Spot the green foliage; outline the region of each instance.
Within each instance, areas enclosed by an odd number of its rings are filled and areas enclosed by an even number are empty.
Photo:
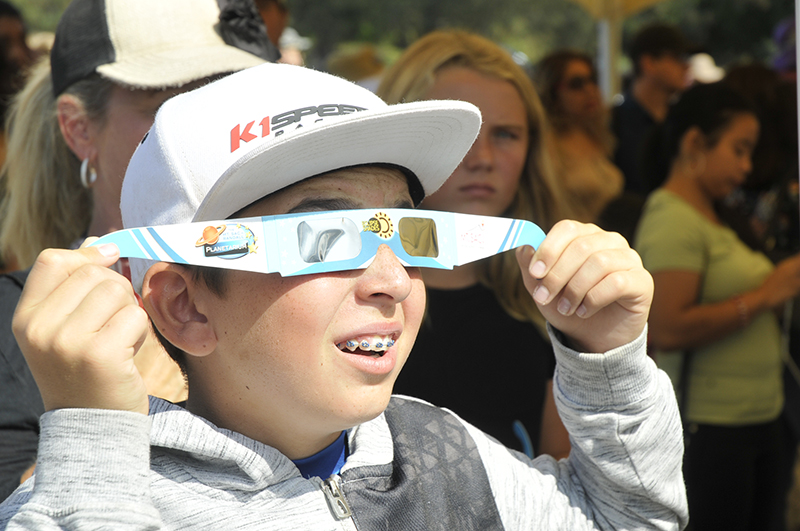
[[[524,53],[534,62],[550,51],[562,47],[578,48],[593,54],[597,51],[596,24],[580,6],[568,0],[287,0],[292,16],[292,24],[301,34],[314,38],[315,45],[309,54],[309,63],[318,67],[341,42],[368,42],[379,45],[383,55],[391,56],[424,34],[439,28],[463,28],[480,33],[510,48]],[[794,0],[666,0],[626,20],[623,32],[627,38],[643,25],[655,21],[669,22],[680,26],[691,41],[710,53],[723,65],[745,60],[769,61],[776,51],[770,36],[780,19],[794,15]],[[54,31],[60,15],[70,0],[12,0],[21,10],[31,31]]]
[[[358,41],[377,43],[403,48],[421,36],[433,30],[443,28],[463,28],[483,34],[515,50],[521,51],[535,60],[554,47],[565,46],[594,50],[596,39],[592,20],[580,7],[565,0],[409,0],[385,2],[370,0],[289,0],[293,27],[314,39],[315,47],[309,59],[310,63],[319,65],[335,48],[339,42]]]
[[[728,65],[736,62],[753,61],[769,62],[777,49],[771,39],[775,26],[783,19],[794,16],[794,0],[668,0],[632,17],[625,24],[625,35],[630,35],[643,25],[657,20],[678,25],[684,32],[689,40],[712,55],[720,65]]]
[[[433,29],[458,27],[481,33],[509,47],[523,52],[534,62],[553,49],[565,47],[578,48],[593,54],[597,51],[596,24],[579,5],[567,0],[396,0],[388,1],[366,0],[289,0],[294,26],[303,34],[314,38],[316,44],[309,61],[319,63],[341,42],[364,41],[402,48]],[[623,32],[627,38],[643,25],[655,21],[677,24],[695,44],[712,54],[721,65],[751,59],[769,61],[776,50],[771,38],[774,27],[783,18],[793,16],[794,0],[667,0],[626,20]]]
[[[13,4],[19,8],[30,31],[55,31],[56,26],[61,14],[71,0],[10,0]]]
[[[503,43],[528,55],[534,63],[556,48],[573,48],[595,53],[597,41],[595,23],[589,15],[577,4],[563,0],[512,0],[513,7],[502,20],[495,20],[492,31],[483,33],[498,42]]]

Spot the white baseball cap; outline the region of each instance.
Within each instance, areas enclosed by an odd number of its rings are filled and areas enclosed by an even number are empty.
[[[409,184],[415,202],[439,188],[461,162],[480,130],[480,112],[473,104],[457,101],[423,101],[389,106],[368,90],[338,77],[298,66],[267,63],[231,75],[198,89],[169,99],[159,110],[152,127],[132,157],[123,184],[120,207],[125,228],[225,219],[257,200],[304,179],[342,168],[367,164],[393,164],[413,174]],[[131,259],[133,285],[138,289],[151,262]]]

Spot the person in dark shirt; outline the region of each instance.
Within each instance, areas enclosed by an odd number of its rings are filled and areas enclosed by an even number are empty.
[[[21,479],[35,462],[39,431],[39,416],[44,413],[44,405],[32,375],[11,331],[11,319],[27,275],[27,271],[0,276],[0,299],[3,303],[0,307],[0,405],[0,486],[0,500],[4,499],[18,487]]]
[[[630,55],[634,68],[634,77],[629,91],[625,93],[623,102],[612,110],[612,130],[617,139],[614,162],[624,173],[626,191],[646,195],[657,186],[647,182],[641,170],[641,160],[645,142],[654,126],[665,119],[671,100],[685,88],[688,65],[686,57],[689,47],[678,29],[669,25],[655,24],[642,29],[634,36],[630,49]]]

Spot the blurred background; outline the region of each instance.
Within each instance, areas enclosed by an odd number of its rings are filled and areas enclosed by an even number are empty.
[[[634,8],[620,11],[618,25],[611,30],[621,35],[621,47],[641,27],[654,21],[676,24],[699,50],[709,54],[722,67],[741,62],[759,61],[770,64],[780,52],[780,45],[773,36],[781,21],[794,17],[794,0],[529,0],[325,0],[285,0],[290,12],[288,24],[301,36],[309,39],[304,55],[307,66],[324,70],[331,55],[347,52],[358,44],[372,43],[379,60],[389,65],[406,46],[433,29],[457,27],[477,32],[517,52],[518,63],[535,63],[551,50],[567,47],[580,49],[594,56],[602,57],[602,50],[598,49],[598,21],[590,13],[592,3],[602,6],[631,4]],[[53,31],[61,13],[70,0],[25,0],[17,3],[32,33]],[[631,65],[623,53],[614,58],[622,85]],[[643,4],[653,4],[643,9],[637,9]]]

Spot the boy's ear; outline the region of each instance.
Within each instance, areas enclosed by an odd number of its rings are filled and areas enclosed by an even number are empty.
[[[171,343],[189,355],[204,356],[214,351],[217,342],[215,333],[206,316],[198,311],[196,297],[205,294],[208,290],[199,290],[191,272],[185,268],[170,263],[158,262],[149,269],[144,278],[142,292],[145,308],[160,333]]]
[[[72,152],[81,160],[88,158],[92,160],[96,155],[96,148],[94,144],[94,137],[90,120],[82,103],[74,96],[68,94],[59,96],[56,104],[57,116],[60,130],[65,141]]]

